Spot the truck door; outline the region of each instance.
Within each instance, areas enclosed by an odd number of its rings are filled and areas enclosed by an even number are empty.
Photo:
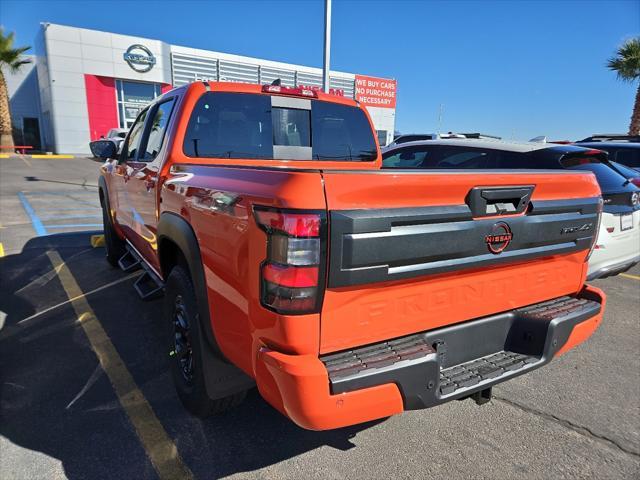
[[[156,235],[157,231],[157,203],[158,197],[156,188],[161,164],[164,157],[164,137],[174,106],[176,97],[170,97],[150,107],[139,146],[133,154],[133,158],[128,159],[126,163],[128,175],[124,182],[126,199],[130,212],[130,241],[134,246],[156,270],[160,270],[156,255],[157,247]]]
[[[120,153],[118,161],[111,162],[110,189],[110,199],[111,207],[115,209],[114,214],[114,219],[117,223],[125,232],[128,238],[131,238],[132,218],[132,210],[125,187],[134,171],[135,162],[144,131],[145,120],[148,113],[148,109],[144,109],[138,116],[131,128]]]

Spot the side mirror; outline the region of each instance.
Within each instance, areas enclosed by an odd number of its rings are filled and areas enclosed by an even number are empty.
[[[118,148],[114,142],[109,140],[98,140],[90,143],[90,149],[94,157],[96,157],[104,160],[116,157]]]

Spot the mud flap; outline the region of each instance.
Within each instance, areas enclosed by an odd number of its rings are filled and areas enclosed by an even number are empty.
[[[203,335],[198,335],[202,357],[202,365],[206,388],[208,396],[213,400],[223,398],[248,389],[253,388],[255,384],[254,380],[237,367],[219,358],[214,353]]]

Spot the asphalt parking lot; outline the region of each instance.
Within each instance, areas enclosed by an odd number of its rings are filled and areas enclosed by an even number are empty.
[[[170,382],[162,339],[162,301],[141,302],[132,287],[134,277],[110,267],[103,258],[104,249],[91,247],[90,236],[102,228],[96,187],[98,163],[83,158],[40,160],[16,157],[0,160],[0,277],[0,479],[171,478],[181,475],[202,479],[226,477],[302,479],[311,478],[640,478],[640,268],[595,283],[609,294],[604,324],[589,341],[539,370],[494,388],[494,399],[482,408],[467,400],[336,431],[314,432],[302,430],[267,405],[254,390],[242,405],[226,415],[201,421],[188,415],[181,406]]]

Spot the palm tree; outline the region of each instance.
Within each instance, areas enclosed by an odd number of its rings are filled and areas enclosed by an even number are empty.
[[[616,72],[618,79],[626,82],[633,83],[640,80],[640,36],[626,41],[618,50],[615,57],[610,58],[607,63],[608,68]],[[629,135],[640,135],[640,82],[638,82],[634,106],[629,129]]]
[[[12,73],[16,72],[24,65],[31,62],[21,55],[32,47],[13,47],[14,37],[14,32],[4,35],[4,29],[0,26],[0,146],[13,146],[12,125],[7,86],[3,72],[5,68]]]

